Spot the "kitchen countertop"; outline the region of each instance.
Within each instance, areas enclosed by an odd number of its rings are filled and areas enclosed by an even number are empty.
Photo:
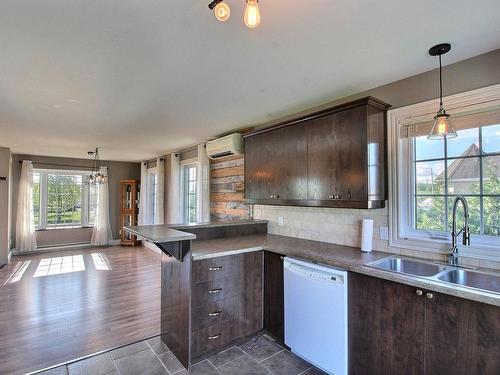
[[[258,234],[245,236],[231,237],[219,239],[192,241],[192,257],[194,261],[215,257],[255,251],[267,250],[280,254],[327,265],[388,280],[463,298],[493,305],[500,307],[500,295],[493,293],[449,284],[434,280],[382,270],[367,266],[366,264],[395,255],[382,252],[362,253],[359,249],[351,247],[315,241],[270,234]]]

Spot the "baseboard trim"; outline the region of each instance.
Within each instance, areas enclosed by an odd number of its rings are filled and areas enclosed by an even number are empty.
[[[41,247],[33,251],[16,251],[14,248],[11,253],[13,255],[28,255],[40,253],[45,253],[59,251],[79,250],[93,248],[100,248],[97,246],[93,245],[90,243],[76,243],[74,244],[68,244],[55,246]],[[120,240],[113,240],[109,246],[116,246],[120,244]],[[102,246],[105,247],[107,246]]]

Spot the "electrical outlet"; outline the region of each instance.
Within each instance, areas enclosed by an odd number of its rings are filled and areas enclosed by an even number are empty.
[[[379,233],[381,241],[382,240],[388,240],[388,228],[389,227],[383,226],[379,228]]]
[[[284,220],[283,216],[278,216],[278,224],[279,226],[283,226],[284,224]]]

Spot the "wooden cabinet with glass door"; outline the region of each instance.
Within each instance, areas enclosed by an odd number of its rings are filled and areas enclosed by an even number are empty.
[[[140,181],[135,180],[120,180],[121,218],[120,217],[121,227],[126,226],[137,225],[138,213],[139,182]],[[135,246],[140,244],[142,242],[136,236],[126,232],[122,228],[121,233],[121,246]]]

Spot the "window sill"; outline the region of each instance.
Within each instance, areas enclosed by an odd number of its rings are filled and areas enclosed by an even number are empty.
[[[36,232],[47,231],[55,230],[74,229],[86,229],[93,228],[93,226],[91,225],[84,226],[80,225],[75,225],[77,226],[55,226],[44,228],[35,229]]]

